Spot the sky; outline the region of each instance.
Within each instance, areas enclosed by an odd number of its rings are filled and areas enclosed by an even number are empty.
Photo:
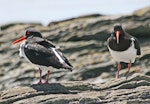
[[[147,6],[150,6],[150,0],[0,0],[0,24],[10,23],[19,22],[36,22],[41,23],[44,25],[46,25],[53,21],[56,21],[66,19],[83,15],[96,13],[100,14],[115,15],[119,14],[122,15],[129,14],[138,9],[140,9]]]

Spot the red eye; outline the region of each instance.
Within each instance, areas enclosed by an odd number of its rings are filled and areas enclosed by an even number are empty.
[[[30,34],[29,30],[28,32],[27,30],[26,34]]]

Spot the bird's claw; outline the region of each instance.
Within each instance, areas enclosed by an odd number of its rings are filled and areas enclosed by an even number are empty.
[[[37,84],[44,84],[42,82],[38,82]]]

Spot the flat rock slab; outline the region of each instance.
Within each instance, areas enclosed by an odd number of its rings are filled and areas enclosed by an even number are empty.
[[[112,80],[105,82],[107,83],[97,84],[87,83],[80,81],[69,82],[63,83],[54,83],[39,85],[23,86],[19,86],[5,90],[0,92],[0,104],[12,104],[10,103],[17,104],[39,104],[37,103],[44,104],[101,104],[115,104],[150,104],[150,77],[145,75],[137,74],[135,74],[126,80],[125,78],[121,78],[117,80]]]

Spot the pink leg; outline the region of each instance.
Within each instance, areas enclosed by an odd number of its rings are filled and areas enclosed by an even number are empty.
[[[117,68],[118,70],[116,75],[116,79],[120,78],[119,77],[119,73],[121,68],[121,65],[119,61],[118,64]]]
[[[40,79],[38,83],[36,84],[42,84],[42,71],[39,67],[40,75]]]
[[[131,66],[131,60],[130,63],[128,65],[128,69],[126,77],[126,80],[128,78]]]
[[[46,84],[48,84],[49,77],[50,75],[50,71],[47,72],[47,77],[45,83]]]

